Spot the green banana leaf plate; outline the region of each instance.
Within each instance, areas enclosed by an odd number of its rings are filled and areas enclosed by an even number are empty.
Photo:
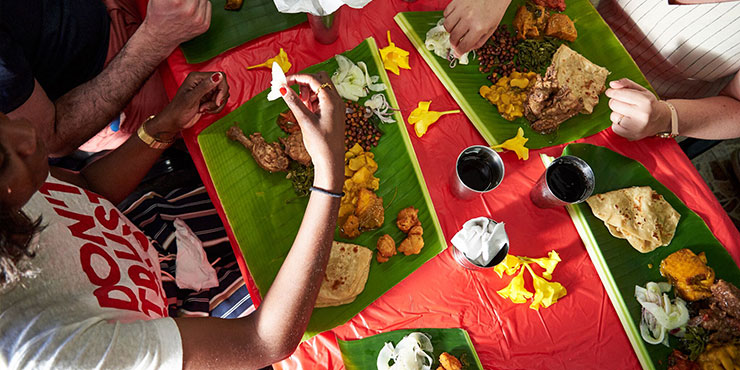
[[[224,10],[225,0],[214,0],[212,4],[212,16],[209,29],[201,35],[180,45],[182,51],[187,62],[192,64],[204,62],[228,50],[265,35],[287,29],[307,21],[306,15],[301,13],[297,14],[279,13],[272,0],[244,0],[241,10]]]
[[[290,181],[285,178],[285,173],[269,173],[258,166],[248,151],[239,143],[229,140],[225,134],[230,125],[238,124],[246,134],[261,132],[266,141],[272,142],[285,135],[275,123],[276,117],[288,108],[282,99],[270,102],[266,100],[267,89],[201,132],[197,138],[217,193],[250,273],[263,297],[272,284],[297,234],[307,203],[307,198],[297,198]],[[419,218],[424,228],[425,245],[420,254],[411,256],[397,255],[381,265],[373,257],[366,288],[352,303],[340,306],[315,309],[310,320],[304,339],[333,328],[346,322],[426,262],[446,248],[445,241],[402,117],[397,111],[394,116],[397,123],[380,125],[380,129],[384,132],[377,147],[372,150],[379,167],[375,175],[381,180],[377,195],[383,198],[385,207],[385,222],[381,228],[366,232],[354,240],[341,239],[337,232],[334,239],[362,245],[374,250],[379,236],[389,233],[398,244],[405,236],[395,225],[396,214],[402,209],[411,205],[419,209]],[[378,75],[387,87],[386,96],[392,107],[398,107],[374,39],[370,38],[343,54],[354,62],[365,61],[371,75]],[[303,73],[313,73],[323,70],[330,74],[338,68],[335,59],[331,59],[308,68]]]
[[[626,240],[612,237],[603,222],[595,217],[586,202],[566,207],[582,239],[639,360],[644,369],[667,369],[667,357],[673,350],[661,344],[653,345],[642,341],[639,328],[641,307],[634,297],[635,285],[643,286],[650,281],[660,282],[667,280],[659,274],[660,262],[670,254],[685,247],[696,253],[705,252],[708,260],[708,265],[714,269],[717,277],[740,286],[740,270],[722,244],[716,239],[703,220],[686,206],[677,196],[654,178],[642,164],[605,148],[588,144],[570,144],[563,150],[563,155],[574,155],[586,161],[592,168],[596,179],[594,195],[633,186],[649,186],[664,197],[681,216],[672,243],[645,254],[636,251]],[[548,165],[552,158],[543,156],[543,161]],[[675,346],[675,337],[671,337],[671,345]]]
[[[591,115],[580,114],[568,120],[561,125],[556,133],[543,135],[531,130],[528,123],[523,117],[509,122],[499,114],[497,108],[478,94],[479,88],[484,85],[490,86],[491,82],[478,70],[479,66],[477,58],[471,60],[468,65],[458,65],[451,69],[448,61],[435,55],[432,51],[427,50],[424,44],[427,31],[433,27],[442,16],[442,11],[432,12],[404,12],[396,15],[395,20],[476,128],[490,145],[496,145],[516,135],[518,127],[522,127],[528,140],[527,148],[535,149],[562,144],[592,135],[610,126],[610,111],[606,97],[602,94],[599,102]],[[648,88],[649,84],[633,60],[588,0],[568,0],[565,13],[573,20],[578,32],[578,38],[568,45],[594,63],[608,69],[611,73],[606,82],[626,77]],[[517,10],[525,2],[521,0],[513,0],[500,24],[511,25]]]
[[[436,369],[439,364],[438,358],[442,352],[446,352],[458,358],[466,370],[484,370],[468,334],[464,329],[454,328],[445,329],[433,328],[424,328],[422,329],[412,329],[398,330],[380,334],[358,340],[349,341],[337,340],[342,356],[344,364],[347,370],[363,370],[376,368],[378,354],[386,342],[391,342],[395,346],[405,336],[413,332],[421,332],[429,335],[434,350],[432,356],[434,361],[431,369]]]

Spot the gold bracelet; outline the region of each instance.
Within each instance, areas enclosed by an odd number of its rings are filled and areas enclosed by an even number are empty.
[[[156,115],[153,115],[143,122],[137,131],[138,137],[148,146],[153,149],[165,149],[172,145],[176,141],[173,139],[168,141],[164,141],[157,138],[151,135],[146,131],[145,127],[146,123],[153,119]]]

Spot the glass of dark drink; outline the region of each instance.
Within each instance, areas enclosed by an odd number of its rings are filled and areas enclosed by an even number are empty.
[[[480,145],[476,145],[467,148],[461,152],[457,159],[451,187],[454,195],[461,199],[470,199],[494,189],[501,183],[504,175],[504,166],[499,154],[489,147]]]
[[[538,180],[530,192],[530,198],[535,205],[541,208],[549,208],[563,206],[570,204],[580,203],[586,200],[592,193],[594,188],[595,182],[593,171],[587,163],[578,157],[572,156],[561,156],[553,161]]]

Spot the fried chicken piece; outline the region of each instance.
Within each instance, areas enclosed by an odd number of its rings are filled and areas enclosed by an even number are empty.
[[[419,254],[421,250],[424,246],[424,241],[422,236],[417,234],[409,234],[401,243],[398,248],[398,251],[402,253],[407,256],[413,254]]]
[[[359,191],[357,205],[355,213],[359,220],[359,226],[364,230],[369,230],[381,227],[384,221],[384,211],[382,198],[378,197],[373,191],[364,188]]]
[[[533,11],[530,11],[526,6],[522,5],[518,9],[514,20],[513,25],[517,32],[517,37],[523,40],[529,38],[538,38],[545,26],[545,20],[548,12],[541,6],[533,5]]]
[[[684,248],[673,253],[661,261],[660,272],[676,289],[677,294],[682,298],[688,301],[696,301],[702,299],[712,297],[711,287],[714,282],[715,274],[712,268],[706,265],[707,260],[703,252],[698,255],[694,254],[691,250]]]
[[[251,152],[254,159],[260,167],[270,172],[286,171],[289,164],[288,158],[278,143],[267,143],[259,132],[253,133],[248,139],[244,134],[240,128],[236,126],[232,126],[227,132],[227,136],[232,140],[239,142]]]
[[[300,131],[300,127],[297,120],[294,115],[292,111],[289,109],[284,112],[280,113],[276,121],[276,123],[282,130],[288,134],[292,134],[292,133]]]
[[[379,263],[383,263],[388,261],[390,257],[397,254],[395,242],[391,236],[387,234],[385,234],[378,239],[377,244],[377,254],[376,258]]]
[[[279,139],[285,147],[285,152],[288,156],[302,165],[307,166],[311,164],[311,158],[304,145],[302,134],[300,130],[291,134],[286,138],[279,138]]]
[[[548,68],[545,78],[538,76],[528,95],[525,105],[525,116],[531,123],[531,128],[536,131],[542,134],[547,134],[556,131],[560,124],[579,113],[583,108],[583,103],[582,99],[575,96],[567,86],[560,86],[557,81],[554,68],[552,66]]]
[[[577,36],[577,31],[573,22],[566,14],[556,13],[549,17],[545,31],[545,35],[559,38],[571,42],[576,40]]]
[[[446,370],[461,370],[462,366],[461,362],[455,357],[447,352],[443,352],[439,357],[439,361],[441,366]]]
[[[242,7],[243,0],[227,0],[225,5],[224,8],[226,10],[238,10]]]
[[[342,236],[350,239],[354,239],[362,233],[359,230],[360,223],[358,218],[354,215],[349,215],[346,219],[341,228],[341,232]]]
[[[403,233],[408,233],[411,228],[419,223],[418,216],[418,209],[416,209],[412,206],[410,206],[401,210],[398,214],[397,219],[397,226]]]

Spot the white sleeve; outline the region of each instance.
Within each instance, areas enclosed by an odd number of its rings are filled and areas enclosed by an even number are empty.
[[[75,324],[60,324],[29,337],[21,333],[14,344],[14,348],[7,352],[10,356],[5,361],[11,369],[182,369],[182,342],[176,323],[170,318],[137,321],[129,323],[108,322],[96,316]],[[28,326],[35,326],[31,321]]]

